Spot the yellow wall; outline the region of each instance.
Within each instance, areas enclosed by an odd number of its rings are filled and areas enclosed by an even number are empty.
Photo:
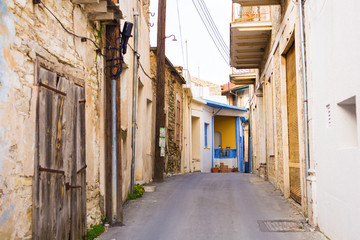
[[[214,121],[214,131],[216,131],[221,132],[222,138],[222,148],[230,147],[232,149],[236,149],[236,132],[235,117],[223,116],[215,116]]]

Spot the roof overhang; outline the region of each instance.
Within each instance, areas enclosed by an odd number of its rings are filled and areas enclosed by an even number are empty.
[[[245,108],[234,106],[226,104],[213,101],[205,99],[204,100],[206,101],[206,105],[207,105],[213,108],[217,108],[227,110],[239,111],[244,112],[245,112],[249,111]]]
[[[251,73],[237,74],[231,74],[230,77],[230,82],[237,85],[250,85],[255,84],[256,79],[257,75],[256,73],[250,72]]]
[[[279,0],[233,0],[233,3],[238,3],[242,5],[243,6],[253,6],[270,5],[276,5],[281,4],[281,1]]]
[[[230,65],[238,69],[255,69],[259,68],[261,63],[264,56],[265,50],[269,40],[272,29],[272,25],[271,22],[257,21],[248,21],[244,22],[235,22],[231,23],[230,38],[231,51],[230,52]]]

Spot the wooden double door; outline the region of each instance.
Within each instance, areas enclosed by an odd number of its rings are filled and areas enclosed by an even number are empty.
[[[34,198],[33,223],[34,227],[33,234],[33,239],[81,239],[85,236],[86,226],[86,171],[85,148],[85,96],[84,87],[57,74],[42,67],[38,67],[38,94],[36,128],[35,174],[35,179],[33,197]]]
[[[299,153],[298,114],[297,94],[296,73],[296,68],[295,47],[294,43],[286,55],[286,64],[287,92],[288,132],[289,154],[289,167],[290,189],[290,195],[294,200],[300,204],[302,199],[301,188],[301,184],[300,161]]]

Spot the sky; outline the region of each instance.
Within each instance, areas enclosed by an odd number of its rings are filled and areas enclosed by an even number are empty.
[[[186,63],[186,51],[185,42],[187,40],[189,69],[191,75],[195,77],[200,77],[201,80],[209,81],[220,85],[228,82],[231,70],[218,51],[206,29],[191,0],[167,0],[166,29],[166,37],[175,34],[177,41],[172,41],[172,38],[167,38],[166,43],[166,55],[175,66],[183,66],[186,68],[183,58],[182,52],[177,9],[177,1],[179,5],[180,19],[185,59]],[[231,14],[232,0],[204,0],[211,15],[216,25],[226,44],[229,46]],[[156,46],[157,28],[157,20],[158,0],[151,0],[150,11],[156,15],[152,17],[150,14],[150,23],[154,24],[150,31],[151,46]]]

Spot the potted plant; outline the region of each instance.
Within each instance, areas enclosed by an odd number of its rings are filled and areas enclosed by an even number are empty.
[[[233,165],[232,172],[238,172],[238,167],[234,167]]]
[[[212,172],[217,173],[219,172],[219,168],[218,165],[215,165],[215,167],[212,167]]]

